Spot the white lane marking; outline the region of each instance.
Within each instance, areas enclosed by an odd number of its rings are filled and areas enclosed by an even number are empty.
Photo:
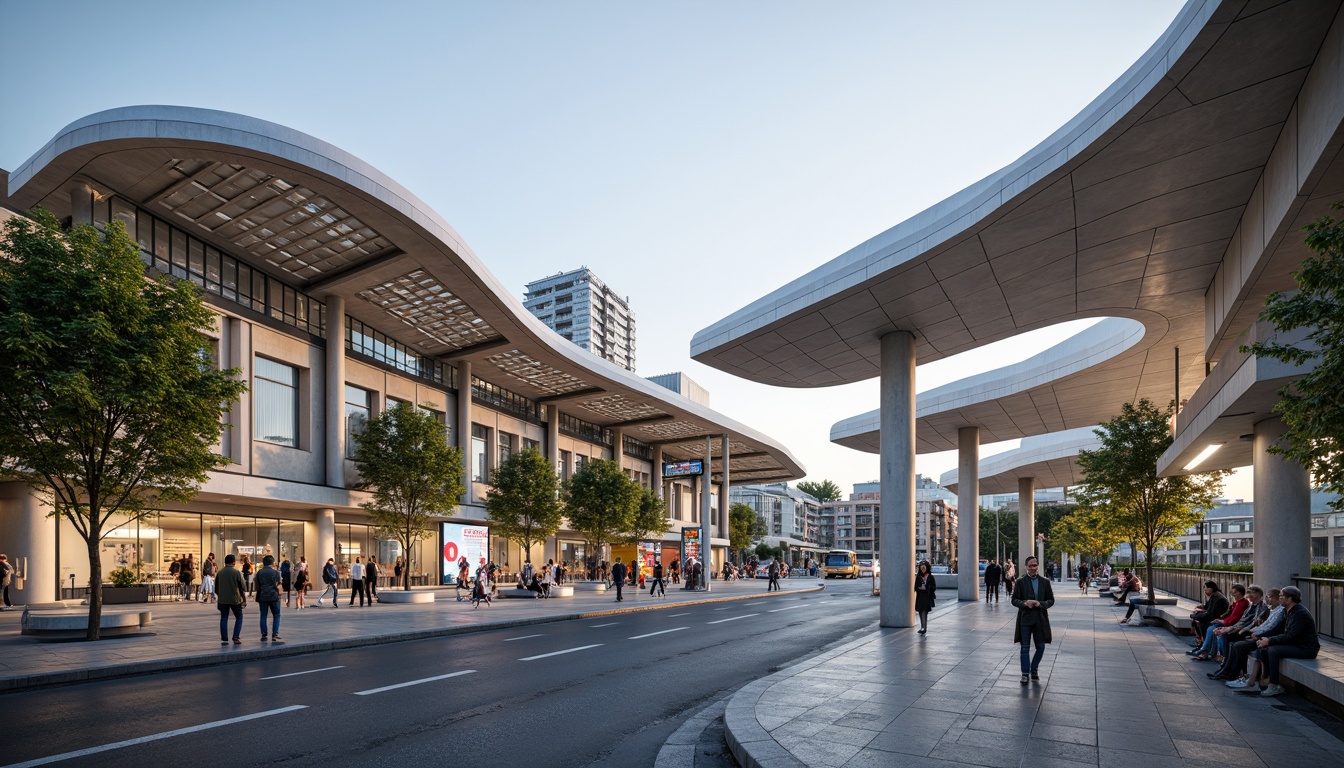
[[[4,768],[26,768],[54,763],[155,741],[202,731],[302,709],[307,705],[293,705],[287,707],[188,727],[108,744],[36,759],[10,765]]]
[[[344,666],[342,665],[304,671],[260,678],[260,680],[271,680],[294,676],[304,675],[318,672],[334,670],[344,668]]]
[[[533,634],[531,635],[523,636],[504,639],[503,642],[509,642],[518,640],[534,638],[544,636],[541,634]]]
[[[689,615],[691,614],[688,612],[686,613],[673,614],[666,617],[670,618]]]
[[[369,695],[420,684],[451,678],[471,674],[476,670],[463,670],[457,672],[426,678],[382,687],[363,691],[355,692],[354,695]]]
[[[617,622],[613,622],[611,623],[607,623],[596,625],[590,625],[591,628],[600,628],[613,626],[619,623]]]
[[[776,612],[789,610],[806,607],[810,607],[805,605],[796,605],[782,608],[774,609],[766,611],[769,612]]]
[[[669,629],[650,633],[627,638],[630,640],[637,640],[673,632],[689,629],[689,627],[678,627],[680,628]]]
[[[530,661],[575,652],[602,646],[604,644],[593,644],[534,656],[518,659],[521,661]]]
[[[715,621],[707,622],[707,624],[714,624],[723,623],[736,620],[756,616],[760,614],[753,613],[739,616],[736,616],[720,620]]]
[[[719,611],[728,610],[730,609],[729,605],[724,607],[714,608],[713,611]]]

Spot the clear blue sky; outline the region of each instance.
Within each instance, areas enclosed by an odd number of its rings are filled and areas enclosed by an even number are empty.
[[[630,299],[637,313],[639,372],[645,376],[681,369],[711,390],[714,407],[785,442],[817,478],[848,485],[878,476],[877,458],[829,444],[830,424],[877,406],[877,382],[811,391],[775,389],[739,380],[688,360],[693,332],[1014,160],[1078,112],[1138,58],[1168,26],[1181,2],[780,2],[211,2],[0,2],[0,168],[15,169],[63,126],[94,111],[132,104],[182,104],[244,113],[296,128],[350,151],[406,186],[451,222],[495,274],[519,295],[529,280],[585,264]],[[1019,359],[1062,334],[1043,332],[1040,345],[983,351],[919,369],[920,390]],[[954,455],[921,456],[919,470],[934,476],[956,465]],[[1228,493],[1249,497],[1249,479]]]

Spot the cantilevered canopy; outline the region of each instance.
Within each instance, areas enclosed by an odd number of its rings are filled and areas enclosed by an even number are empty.
[[[1081,428],[1061,432],[1024,438],[1018,448],[985,457],[978,462],[980,494],[999,494],[1016,493],[1019,489],[1018,478],[1033,478],[1035,488],[1063,488],[1084,484],[1077,460],[1080,450],[1095,450],[1101,446],[1093,428]],[[958,489],[958,469],[941,474],[939,484],[955,493]]]
[[[1176,348],[1180,348],[1180,400],[1192,394],[1208,361],[1216,361],[1236,344],[1229,335],[1260,310],[1255,297],[1290,285],[1290,272],[1306,253],[1298,237],[1286,236],[1325,212],[1344,175],[1339,154],[1340,50],[1322,43],[1339,20],[1339,2],[1224,2],[1192,0],[1150,50],[1086,109],[1018,161],[699,332],[691,342],[694,359],[751,380],[782,386],[815,388],[878,376],[880,338],[896,330],[914,333],[918,362],[927,362],[1062,321],[1092,317],[1128,318],[1143,325],[1143,340],[1104,362],[962,410],[962,427],[999,419],[992,438],[999,440],[1100,423],[1121,403],[1145,396],[1163,404],[1175,397]],[[934,444],[920,426],[921,451]]]
[[[588,421],[649,444],[661,444],[668,460],[701,457],[708,437],[730,436],[730,469],[734,482],[785,480],[805,476],[804,469],[785,447],[765,435],[575,347],[534,318],[486,268],[448,223],[411,193],[369,165],[332,145],[283,126],[236,114],[180,107],[138,106],[97,113],[69,125],[10,177],[11,202],[24,208],[42,205],[62,217],[71,214],[71,188],[86,184],[100,195],[116,195],[321,301],[342,297],[347,314],[423,355],[449,363],[470,360],[474,377]]]

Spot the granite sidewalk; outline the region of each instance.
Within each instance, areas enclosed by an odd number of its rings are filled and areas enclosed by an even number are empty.
[[[637,611],[655,610],[684,604],[770,598],[780,595],[822,591],[820,579],[796,577],[781,580],[781,591],[766,594],[766,580],[714,581],[710,593],[685,591],[676,585],[668,588],[666,597],[650,598],[647,592],[626,588],[624,602],[616,604],[614,594],[577,591],[574,597],[545,600],[523,599],[497,599],[490,605],[474,609],[468,601],[458,602],[453,588],[435,588],[436,602],[425,604],[377,604],[365,607],[347,605],[349,594],[343,592],[340,608],[318,607],[316,597],[311,597],[305,610],[282,608],[281,632],[285,643],[260,642],[258,610],[251,601],[244,613],[242,645],[219,646],[217,606],[191,602],[156,602],[127,607],[153,611],[153,621],[141,634],[98,641],[46,642],[21,634],[21,609],[0,613],[0,693],[39,687],[300,654]]]
[[[1270,698],[1241,694],[1205,677],[1215,665],[1190,661],[1188,641],[1162,628],[1121,626],[1109,600],[1080,596],[1075,587],[1056,583],[1057,603],[1050,613],[1054,639],[1041,663],[1039,682],[1021,686],[1017,646],[1012,643],[1015,610],[1009,604],[957,603],[939,607],[924,637],[911,629],[885,630],[822,653],[744,687],[729,699],[724,714],[727,740],[740,765],[748,768],[956,766],[966,765],[1002,767],[1103,766],[1107,768],[1233,766],[1288,768],[1344,764],[1344,724],[1298,696]]]

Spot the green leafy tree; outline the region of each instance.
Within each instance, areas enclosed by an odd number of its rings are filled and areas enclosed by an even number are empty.
[[[1174,541],[1176,536],[1197,522],[1221,492],[1223,479],[1230,471],[1222,470],[1172,477],[1157,477],[1157,460],[1172,443],[1169,424],[1173,406],[1161,410],[1146,398],[1136,404],[1124,403],[1120,413],[1095,431],[1101,441],[1101,447],[1091,451],[1079,451],[1078,462],[1086,483],[1076,494],[1083,506],[1108,519],[1114,530],[1128,532],[1145,551],[1149,600],[1153,598],[1152,574],[1153,552],[1158,546]]]
[[[410,553],[418,542],[429,534],[431,517],[450,517],[456,509],[459,497],[464,493],[462,453],[458,447],[449,445],[442,425],[433,414],[402,402],[366,422],[362,431],[353,436],[356,447],[353,460],[361,476],[361,488],[371,491],[372,499],[359,505],[368,511],[379,534],[397,541],[405,552]],[[410,568],[403,570],[403,589],[409,589]]]
[[[1096,508],[1079,508],[1073,512],[1056,520],[1049,530],[1048,539],[1060,552],[1067,552],[1094,559],[1105,559],[1116,545],[1125,539],[1124,534],[1116,528],[1112,519]]]
[[[514,454],[494,470],[491,477],[492,486],[487,495],[487,518],[501,536],[516,543],[523,549],[525,558],[529,558],[533,546],[544,541],[559,529],[564,515],[564,509],[559,497],[559,479],[549,460],[533,448]]]
[[[1284,445],[1269,449],[1305,466],[1320,486],[1344,495],[1344,397],[1339,396],[1344,378],[1344,223],[1327,216],[1307,226],[1305,243],[1315,255],[1304,260],[1294,276],[1299,290],[1293,294],[1271,293],[1260,319],[1273,323],[1281,333],[1307,328],[1306,340],[1317,348],[1304,350],[1305,344],[1285,344],[1274,338],[1241,349],[1299,367],[1314,362],[1316,367],[1279,391],[1280,399],[1275,408],[1285,424]],[[1344,496],[1331,501],[1332,508],[1344,511]],[[1344,210],[1344,203],[1335,203],[1333,209]]]
[[[764,521],[754,508],[744,503],[733,503],[729,508],[730,546],[734,551],[742,551],[751,546],[752,542],[766,535],[768,529]]]
[[[979,508],[980,558],[986,560],[1003,558],[1008,559],[1016,548],[1017,540],[1017,513],[1001,511],[997,513],[997,520],[999,535],[998,547],[1001,551],[996,551],[995,533],[996,529],[996,513],[993,509]]]
[[[670,521],[667,516],[665,502],[651,489],[641,488],[638,507],[622,537],[623,541],[634,544],[643,541],[650,541],[661,538],[670,529]]]
[[[633,519],[639,510],[643,489],[626,475],[615,461],[598,459],[588,462],[583,468],[575,472],[563,485],[562,494],[571,528],[585,537],[590,552],[602,559],[608,544],[625,540],[632,528]]]
[[[829,479],[818,481],[804,481],[797,483],[797,489],[812,496],[822,502],[831,502],[841,500],[841,491],[838,485]]]
[[[208,333],[214,326],[214,316],[191,283],[170,278],[159,281],[146,279],[138,247],[118,221],[101,232],[91,225],[79,225],[66,233],[51,213],[38,209],[31,220],[17,217],[5,224],[0,250],[0,474],[51,494],[54,512],[68,520],[86,544],[91,575],[87,640],[99,639],[102,604],[101,544],[113,516],[134,521],[154,513],[161,503],[190,501],[209,471],[229,462],[211,451],[223,428],[221,417],[246,389],[234,370],[219,370],[211,361]]]

